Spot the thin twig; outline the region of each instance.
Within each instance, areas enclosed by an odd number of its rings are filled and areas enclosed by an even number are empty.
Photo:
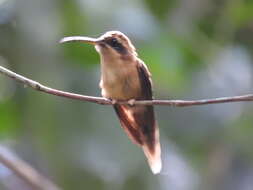
[[[1,163],[10,170],[16,175],[29,185],[32,189],[37,190],[60,190],[58,187],[49,180],[40,174],[33,168],[25,162],[19,158],[4,146],[0,145],[0,163]]]
[[[35,90],[44,92],[50,94],[67,98],[72,99],[91,102],[104,105],[113,105],[113,101],[110,100],[105,98],[99,97],[89,96],[78,94],[63,91],[54,89],[43,85],[35,81],[13,72],[1,66],[0,67],[0,73],[1,73],[34,89]],[[213,104],[223,103],[236,102],[253,101],[253,94],[249,94],[247,95],[228,97],[224,97],[211,99],[193,100],[140,100],[129,103],[128,101],[120,101],[116,103],[118,104],[142,105],[162,105],[169,106],[182,107],[198,105]]]

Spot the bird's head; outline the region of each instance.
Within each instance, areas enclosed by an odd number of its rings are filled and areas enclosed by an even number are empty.
[[[82,42],[94,45],[96,49],[102,57],[111,57],[119,58],[117,57],[125,58],[136,57],[137,55],[135,48],[132,44],[128,37],[121,32],[117,31],[110,31],[97,38],[93,38],[81,36],[76,36],[66,37],[61,40],[60,43],[71,42]]]

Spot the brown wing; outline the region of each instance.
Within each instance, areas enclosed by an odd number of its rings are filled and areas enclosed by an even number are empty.
[[[151,75],[146,66],[141,60],[139,60],[137,65],[138,75],[139,73],[139,78],[142,90],[142,97],[139,99],[144,99],[149,100],[153,99],[152,90],[152,86]]]
[[[117,114],[120,120],[121,125],[128,135],[133,142],[141,146],[142,146],[144,152],[148,160],[148,162],[154,174],[156,174],[160,172],[162,166],[161,161],[161,152],[159,138],[159,130],[156,124],[154,114],[153,106],[144,106],[138,105],[134,106],[124,105],[115,105],[114,107]],[[137,67],[141,89],[142,92],[140,97],[136,98],[139,100],[152,100],[152,86],[149,72],[145,65],[139,60]]]
[[[152,149],[154,148],[154,144],[155,136],[154,138],[155,128],[155,122],[153,106],[139,106],[119,105],[115,105],[114,107],[117,114],[120,120],[122,126],[130,138],[135,143],[139,145],[148,144],[149,148]],[[142,100],[148,100],[152,99],[152,86],[151,82],[150,75],[145,65],[139,60],[137,66],[138,73],[141,89],[141,96],[135,99]]]

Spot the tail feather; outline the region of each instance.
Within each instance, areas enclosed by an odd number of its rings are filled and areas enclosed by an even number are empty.
[[[158,174],[161,170],[162,166],[161,161],[161,152],[159,138],[159,130],[154,118],[153,106],[137,106],[119,105],[115,105],[114,107],[117,114],[120,120],[121,125],[128,135],[133,142],[141,146],[147,159],[151,169],[154,174]]]
[[[161,158],[161,152],[159,144],[156,148],[154,153],[151,153],[148,147],[149,146],[144,145],[142,146],[145,156],[146,156],[150,167],[153,173],[156,174],[160,173],[162,167]]]
[[[154,137],[155,138],[153,146],[151,147],[146,144],[145,144],[142,146],[144,153],[147,158],[149,165],[153,173],[156,174],[160,173],[160,172],[162,168],[161,155],[161,151],[159,137],[159,129],[156,125]]]

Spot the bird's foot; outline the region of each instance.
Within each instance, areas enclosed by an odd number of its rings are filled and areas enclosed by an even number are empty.
[[[132,106],[133,106],[136,100],[134,99],[130,99],[129,101],[128,99],[128,104]]]
[[[113,105],[117,104],[118,102],[118,101],[114,99],[110,99]]]

